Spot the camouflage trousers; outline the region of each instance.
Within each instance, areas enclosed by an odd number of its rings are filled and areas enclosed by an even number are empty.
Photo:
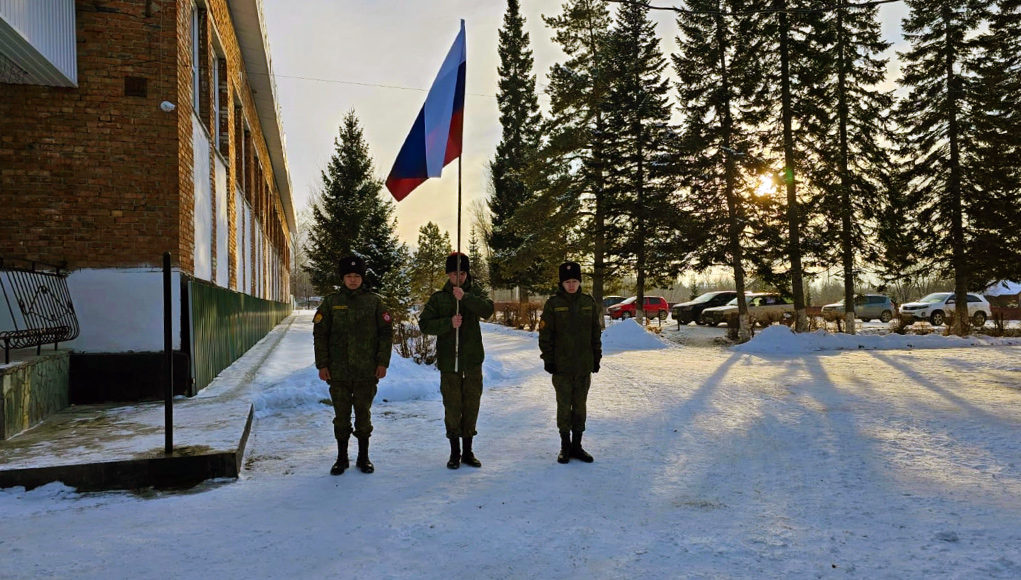
[[[335,413],[335,417],[333,421],[335,436],[338,441],[348,439],[352,433],[358,438],[369,437],[373,429],[370,412],[372,402],[376,394],[378,379],[358,381],[330,381],[330,394]],[[351,422],[352,408],[354,412],[354,429],[352,430]]]
[[[587,397],[591,382],[591,372],[577,375],[571,374],[553,374],[552,381],[556,395],[557,409],[556,420],[558,430],[562,432],[569,431],[584,431],[587,413]]]
[[[444,407],[444,418],[447,438],[470,437],[476,435],[476,425],[478,417],[483,386],[481,366],[457,372],[441,372],[440,388]]]

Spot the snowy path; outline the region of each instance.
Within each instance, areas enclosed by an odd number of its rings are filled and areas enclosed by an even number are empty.
[[[334,453],[330,406],[316,402],[326,394],[311,368],[311,314],[298,314],[266,358],[249,393],[259,409],[242,480],[179,493],[80,495],[56,485],[30,492],[0,491],[0,577],[270,577],[463,578],[778,577],[1017,578],[1021,572],[1021,346],[981,347],[941,350],[895,350],[759,356],[718,348],[679,347],[608,354],[593,384],[586,444],[596,463],[558,465],[552,386],[539,364],[534,335],[486,325],[486,383],[476,448],[484,468],[447,470],[441,404],[435,394],[436,371],[394,365],[374,409],[373,458],[376,474],[327,475]],[[427,400],[407,400],[408,393],[429,393]]]

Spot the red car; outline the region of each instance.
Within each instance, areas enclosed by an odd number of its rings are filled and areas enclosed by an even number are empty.
[[[646,316],[650,318],[657,317],[661,320],[666,320],[669,313],[669,306],[667,302],[663,297],[655,296],[645,296],[643,309]],[[627,319],[635,316],[636,310],[635,305],[636,297],[630,297],[619,303],[611,306],[607,309],[609,314],[612,319]]]

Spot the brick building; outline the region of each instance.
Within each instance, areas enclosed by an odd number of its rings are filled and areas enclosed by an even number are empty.
[[[163,343],[161,255],[172,253],[175,363],[178,391],[194,394],[291,311],[289,279],[294,221],[289,178],[260,0],[0,0],[0,256],[63,265],[72,272],[67,280],[82,332],[71,344],[71,402],[148,398],[159,393],[158,371]]]

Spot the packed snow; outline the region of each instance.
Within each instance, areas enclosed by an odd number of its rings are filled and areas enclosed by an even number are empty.
[[[901,334],[891,333],[883,335],[831,333],[821,330],[805,333],[795,333],[789,327],[782,325],[773,325],[762,330],[748,342],[733,347],[734,351],[746,353],[805,353],[817,351],[844,350],[887,350],[942,349],[995,345],[1006,346],[1021,346],[1021,338],[994,338],[982,335],[974,335],[966,337],[944,336],[937,334]]]
[[[437,371],[394,359],[373,408],[372,476],[352,470],[336,478],[327,474],[335,455],[328,393],[312,367],[311,312],[302,311],[277,328],[277,344],[260,357],[245,356],[202,392],[202,396],[230,394],[253,401],[258,411],[240,480],[209,482],[184,492],[145,490],[134,493],[79,493],[60,484],[0,491],[0,577],[365,578],[751,578],[774,577],[1016,578],[1021,576],[1021,404],[1021,347],[1007,339],[959,340],[947,337],[793,335],[780,327],[767,328],[742,348],[664,341],[632,323],[609,325],[601,372],[593,376],[585,444],[596,463],[558,465],[553,389],[538,357],[536,334],[484,324],[486,385],[475,448],[484,467],[448,470]]]

